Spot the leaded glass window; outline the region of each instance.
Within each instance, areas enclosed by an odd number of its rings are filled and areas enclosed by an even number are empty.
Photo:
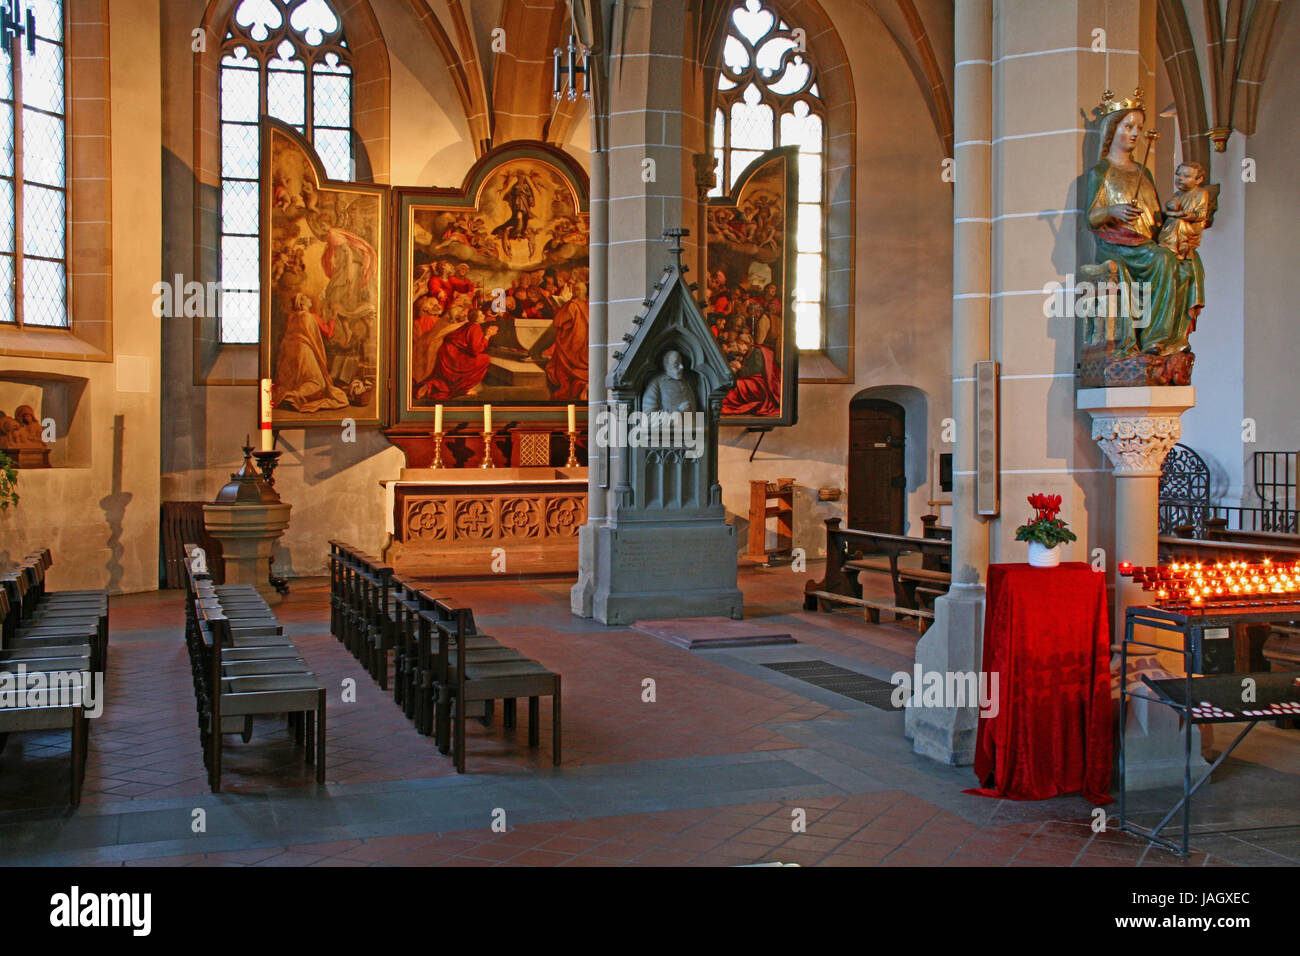
[[[0,137],[5,145],[0,154],[0,322],[30,327],[67,328],[67,219],[64,7],[62,0],[26,0],[25,8],[35,15],[34,51],[29,53],[27,36],[13,38],[0,68]]]
[[[764,151],[780,146],[797,145],[799,182],[795,287],[796,342],[799,349],[821,349],[824,340],[823,317],[825,258],[825,174],[823,160],[826,150],[825,108],[818,89],[816,69],[803,45],[805,36],[761,0],[742,0],[734,6],[729,16],[714,102],[713,147],[720,178],[710,195],[719,196],[730,190],[749,163]]]
[[[349,181],[355,177],[352,142],[352,68],[341,22],[326,0],[242,0],[234,13],[222,47],[220,87],[221,135],[221,342],[229,344],[257,343],[259,332],[259,266],[258,262],[260,145],[258,123],[263,113],[289,124],[312,142],[330,178]]]

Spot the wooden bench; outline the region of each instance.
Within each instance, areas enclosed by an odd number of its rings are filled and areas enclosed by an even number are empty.
[[[324,784],[326,743],[326,690],[312,672],[255,588],[247,586],[215,586],[207,576],[194,571],[191,563],[186,570],[187,606],[186,642],[191,659],[202,748],[213,793],[220,792],[222,771],[222,741],[225,734],[240,733],[246,743],[250,738],[254,716],[286,713],[297,744],[305,743],[307,764],[316,763],[316,782]]]
[[[840,518],[826,519],[827,541],[827,564],[824,579],[806,583],[804,606],[806,610],[825,611],[836,605],[861,606],[871,623],[879,623],[881,610],[893,613],[896,619],[913,618],[922,632],[933,617],[933,610],[924,606],[921,599],[931,594],[946,592],[950,574],[938,567],[951,558],[951,541],[940,538],[918,538],[841,528]],[[858,575],[864,571],[889,574],[894,600],[865,598]],[[921,568],[900,566],[899,558],[907,554],[921,554]],[[865,555],[884,555],[883,561]],[[923,587],[926,593],[917,593]]]
[[[89,726],[88,707],[102,688],[93,686],[97,674],[102,675],[107,663],[108,609],[105,591],[48,592],[44,572],[53,564],[49,549],[30,553],[19,566],[0,577],[0,675],[13,690],[21,693],[10,706],[0,707],[0,750],[4,749],[9,733],[68,729],[70,733],[70,804],[79,806],[88,750]],[[35,701],[26,696],[36,691],[43,691]]]
[[[440,621],[438,625],[440,665],[438,706],[439,740],[440,750],[445,753],[450,737],[457,773],[465,773],[466,751],[465,734],[468,704],[475,701],[490,701],[500,699],[506,702],[507,726],[514,725],[514,701],[522,696],[529,699],[529,748],[540,746],[539,717],[539,698],[549,696],[552,700],[553,766],[561,764],[561,676],[526,658],[513,659],[511,649],[503,648],[504,654],[486,653],[469,648],[468,609],[460,608],[455,611],[455,621]],[[452,724],[450,736],[445,731],[448,720]]]
[[[400,576],[382,561],[344,542],[330,540],[331,632],[352,652],[383,689],[388,689],[388,651],[393,653],[392,695],[419,733],[433,736],[442,754],[453,752],[459,772],[464,772],[464,722],[474,716],[490,725],[496,699],[504,702],[505,727],[515,727],[517,697],[530,698],[530,745],[537,746],[537,697],[555,696],[554,715],[558,758],[559,677],[513,648],[477,631],[472,610],[426,592]],[[463,661],[468,688],[461,695],[458,666]]]

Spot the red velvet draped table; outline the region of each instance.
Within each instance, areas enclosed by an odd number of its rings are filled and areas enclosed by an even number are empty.
[[[989,566],[982,670],[999,676],[997,714],[979,720],[974,771],[983,788],[966,792],[1020,800],[1043,799],[1078,791],[1095,804],[1107,803],[1112,764],[1112,732],[1108,614],[1104,575],[1084,563],[1065,563],[1055,568],[1035,568],[1025,564],[999,564]]]

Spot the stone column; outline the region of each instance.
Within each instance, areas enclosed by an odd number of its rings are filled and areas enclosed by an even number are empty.
[[[916,661],[923,673],[980,670],[984,608],[984,579],[988,563],[989,533],[987,521],[976,514],[975,477],[976,446],[974,365],[990,357],[991,165],[992,114],[991,73],[993,23],[992,0],[957,0],[955,10],[955,55],[954,104],[955,156],[953,270],[953,413],[955,424],[952,525],[953,532],[952,585],[948,594],[935,601],[935,622],[917,644]],[[966,764],[973,760],[978,716],[973,708],[908,708],[905,712],[905,734],[912,739],[915,751],[945,763]]]
[[[1195,387],[1081,388],[1077,393],[1077,407],[1090,413],[1092,420],[1092,438],[1101,447],[1113,469],[1115,480],[1115,552],[1109,566],[1115,582],[1115,640],[1122,639],[1125,607],[1147,603],[1140,586],[1118,575],[1118,565],[1122,560],[1139,565],[1154,565],[1158,558],[1158,502],[1161,468],[1166,455],[1181,438],[1181,414],[1195,405]]]
[[[590,216],[589,354],[588,419],[588,519],[579,532],[579,577],[571,591],[571,613],[583,617],[591,617],[595,578],[597,538],[596,530],[607,521],[607,502],[602,480],[609,481],[602,473],[604,450],[595,443],[600,413],[605,407],[608,361],[608,313],[609,161],[608,136],[606,51],[597,50],[588,58],[593,75],[591,173],[589,202]]]
[[[1064,516],[1080,539],[1065,549],[1065,560],[1088,560],[1097,547],[1110,551],[1111,505],[1107,479],[1088,443],[1089,420],[1075,409],[1075,318],[1052,310],[1046,291],[1093,258],[1081,195],[1084,172],[1096,162],[1099,142],[1080,114],[1100,100],[1103,89],[1131,90],[1140,80],[1146,0],[957,0],[955,7],[954,127],[955,131],[953,382],[955,437],[952,589],[936,606],[935,624],[918,644],[916,660],[924,672],[944,675],[981,669],[985,571],[989,562],[1024,562],[1027,546],[1015,540],[1015,529],[1028,515],[1026,496],[1036,492],[1062,495]],[[975,513],[976,429],[973,415],[976,361],[998,361],[1001,414],[995,441],[999,458],[1000,514],[984,518]],[[926,708],[908,714],[905,723],[918,752],[952,764],[972,761],[978,720],[974,710]],[[1093,51],[1095,30],[1105,30],[1105,52]],[[1034,90],[1032,97],[1010,95],[1017,90]]]
[[[1115,477],[1115,527],[1113,560],[1107,563],[1115,582],[1114,642],[1122,641],[1126,607],[1150,603],[1139,585],[1117,574],[1120,560],[1139,565],[1154,565],[1158,559],[1158,499],[1161,468],[1165,457],[1182,435],[1180,416],[1195,405],[1195,387],[1081,388],[1077,393],[1077,407],[1091,414],[1093,438],[1104,452]],[[1133,698],[1124,734],[1127,759],[1127,787],[1132,790],[1181,785],[1184,771],[1184,738],[1177,714],[1168,707]],[[1183,674],[1183,656],[1139,648],[1130,654],[1129,684],[1140,680],[1141,673],[1132,656],[1156,657],[1170,674]],[[1139,628],[1136,637],[1176,647],[1178,636],[1173,633]],[[1201,730],[1194,727],[1191,759],[1194,777],[1207,765],[1201,756]],[[1119,668],[1118,654],[1112,660],[1112,669]]]
[[[682,3],[601,4],[609,27],[598,32],[610,38],[610,49],[594,51],[601,68],[600,88],[593,90],[593,151],[591,177],[591,322],[589,332],[589,434],[590,438],[589,519],[580,531],[579,579],[570,593],[571,612],[591,618],[602,565],[607,564],[599,530],[609,525],[623,464],[617,448],[610,448],[607,487],[600,487],[600,469],[605,452],[595,445],[596,416],[604,406],[606,377],[614,351],[627,348],[624,335],[634,330],[632,319],[670,258],[662,235],[667,228],[692,224],[697,217],[693,167],[686,154],[703,149],[703,128],[688,79],[698,70],[689,51],[692,12]],[[694,261],[698,236],[687,238],[687,261]]]

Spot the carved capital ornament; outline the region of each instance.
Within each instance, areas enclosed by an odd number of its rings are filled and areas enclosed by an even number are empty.
[[[1092,439],[1098,443],[1110,462],[1116,475],[1158,475],[1165,458],[1181,437],[1181,422],[1177,416],[1168,415],[1136,417],[1099,415],[1095,411],[1092,426]]]

